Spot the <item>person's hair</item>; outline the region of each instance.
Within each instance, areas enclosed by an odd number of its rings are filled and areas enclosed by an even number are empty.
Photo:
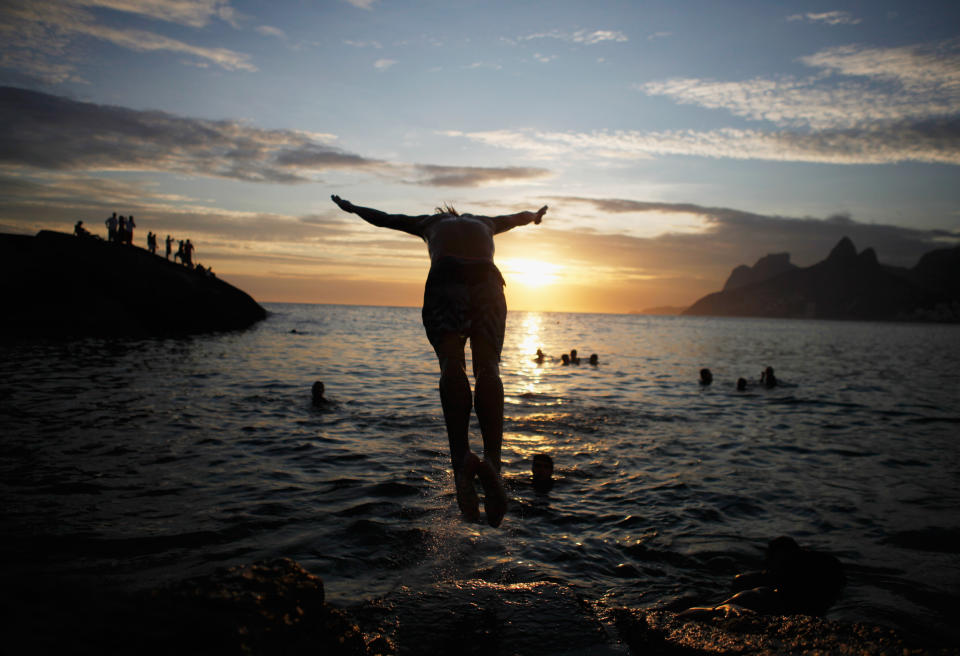
[[[549,465],[551,468],[553,465],[553,461],[550,455],[543,453],[537,453],[532,458],[533,462],[542,462]]]
[[[445,202],[443,205],[435,208],[435,214],[449,214],[455,216],[459,216],[459,214],[455,208]]]

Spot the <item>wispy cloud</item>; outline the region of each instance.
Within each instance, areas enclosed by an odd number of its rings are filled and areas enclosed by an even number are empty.
[[[854,17],[850,12],[844,11],[829,11],[831,12],[796,14],[787,17],[787,21],[802,21],[812,23],[821,23],[833,26],[838,25],[855,25],[860,23],[861,19]]]
[[[124,0],[97,2],[86,0],[59,2],[30,2],[23,0],[12,0],[0,6],[0,65],[40,79],[48,83],[60,83],[72,78],[80,62],[73,49],[75,39],[84,37],[100,40],[125,49],[142,52],[164,52],[189,56],[194,63],[218,66],[227,70],[256,71],[248,55],[224,48],[209,48],[192,44],[157,33],[139,29],[121,29],[101,23],[85,6],[122,10],[195,27],[205,26],[213,15],[231,17],[230,8],[221,2],[173,3]]]
[[[233,24],[235,13],[230,6],[230,0],[64,0],[69,4],[80,6],[110,9],[199,28],[208,25],[213,18],[219,18]]]
[[[685,155],[720,158],[843,164],[889,164],[909,161],[960,165],[960,119],[909,123],[885,124],[866,129],[828,130],[809,133],[777,131],[769,132],[728,128],[710,131],[681,130],[656,132],[628,131],[563,132],[507,131],[464,133],[447,131],[447,136],[462,137],[477,142],[524,152],[533,157],[549,160],[571,157],[620,159],[646,159],[659,155]]]
[[[820,72],[807,78],[788,77],[730,82],[694,79],[674,79],[652,82],[638,86],[644,93],[667,97],[681,103],[723,110],[749,120],[766,122],[778,129],[725,128],[712,130],[550,132],[530,130],[504,130],[465,133],[452,131],[443,134],[518,151],[546,160],[571,157],[625,159],[643,159],[659,155],[674,154],[722,158],[854,164],[885,164],[908,162],[960,164],[960,39],[937,44],[887,49],[849,46],[825,49],[801,60]]]
[[[382,44],[377,41],[366,41],[344,40],[343,43],[349,46],[359,48],[365,48],[369,47],[378,49],[382,49]]]
[[[375,61],[374,64],[374,68],[380,71],[385,71],[396,65],[399,61],[392,59],[383,58]]]
[[[281,29],[273,26],[265,25],[261,25],[256,28],[256,31],[267,36],[270,36],[282,39],[286,39],[286,33]]]
[[[696,79],[674,79],[643,84],[638,88],[650,95],[663,95],[681,103],[726,110],[736,115],[753,120],[766,120],[778,125],[810,127],[816,129],[849,127],[881,121],[898,121],[908,119],[926,119],[956,115],[960,106],[960,42],[953,41],[933,46],[919,46],[885,49],[850,46],[827,49],[801,59],[808,66],[822,69],[823,73],[805,78],[759,78],[738,82],[720,82]]]
[[[540,32],[518,37],[515,41],[528,41],[544,39],[552,39],[582,45],[594,45],[605,42],[628,42],[628,38],[623,32],[615,30],[580,30],[572,31],[552,30],[548,32]]]
[[[470,167],[392,162],[364,157],[332,146],[333,136],[292,130],[267,130],[236,121],[195,119],[154,111],[138,111],[116,106],[99,105],[18,88],[0,87],[0,165],[52,171],[159,171],[256,182],[292,184],[317,181],[316,173],[348,170],[417,185],[470,187],[527,180],[548,175],[547,170],[521,167]]]
[[[455,187],[476,187],[501,183],[523,182],[548,176],[550,172],[544,168],[522,167],[467,167],[428,165],[418,165],[417,170],[423,175],[415,183],[426,186]]]
[[[360,9],[371,10],[373,6],[378,0],[344,0],[349,4]]]

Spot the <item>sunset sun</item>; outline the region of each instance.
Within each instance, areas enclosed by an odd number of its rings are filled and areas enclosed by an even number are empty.
[[[556,283],[559,279],[562,266],[540,260],[524,259],[509,259],[502,262],[502,268],[505,274],[518,283],[528,287],[543,287]]]

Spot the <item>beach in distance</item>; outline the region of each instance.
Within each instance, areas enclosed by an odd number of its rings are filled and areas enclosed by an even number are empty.
[[[500,529],[462,519],[454,497],[445,429],[437,394],[438,367],[415,308],[400,308],[264,303],[270,316],[246,330],[178,338],[7,339],[0,347],[0,465],[4,574],[26,569],[47,580],[86,581],[117,591],[140,590],[260,559],[289,557],[323,580],[327,601],[349,609],[416,591],[477,581],[493,584],[558,584],[595,607],[674,610],[719,602],[730,595],[735,574],[760,568],[766,543],[781,534],[840,559],[848,582],[826,618],[888,627],[925,643],[960,645],[960,630],[951,613],[960,602],[960,448],[955,437],[960,426],[960,325],[520,312],[509,312],[501,368],[505,393],[504,474],[510,505]],[[532,457],[549,453],[555,464],[553,488],[538,491],[530,483]],[[328,405],[311,405],[311,384],[324,381]],[[776,370],[777,387],[758,384],[767,366]],[[575,348],[581,364],[564,366],[559,357]],[[712,384],[698,383],[701,368],[712,370]],[[471,445],[480,451],[479,429],[472,423]]]

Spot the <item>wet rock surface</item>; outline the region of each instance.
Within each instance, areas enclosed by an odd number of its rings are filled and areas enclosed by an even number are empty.
[[[685,621],[672,612],[634,609],[617,609],[612,614],[620,636],[634,654],[648,654],[652,656],[692,656],[714,654],[780,655],[785,654],[848,654],[904,656],[911,654],[957,654],[960,650],[949,647],[923,647],[905,644],[892,630],[861,624],[846,624],[809,616],[774,616],[754,614],[735,615],[704,621]]]
[[[629,653],[599,620],[588,603],[578,597],[571,588],[550,582],[500,584],[477,580],[439,583],[426,590],[402,590],[385,600],[370,604],[356,612],[361,624],[368,625],[394,645],[398,655],[429,654],[495,655],[526,654],[593,654],[600,656]]]
[[[835,654],[958,654],[954,647],[923,648],[906,644],[890,630],[859,624],[846,624],[805,616],[765,616],[749,613],[686,621],[671,611],[622,608],[599,610],[566,586],[546,581],[505,585],[476,580],[442,582],[421,590],[404,589],[346,612],[325,602],[324,582],[291,559],[278,559],[222,569],[134,595],[108,591],[95,585],[36,580],[26,573],[0,581],[4,588],[0,609],[9,628],[4,634],[3,653],[58,654],[100,654],[323,655],[396,656],[409,654],[564,655]]]

